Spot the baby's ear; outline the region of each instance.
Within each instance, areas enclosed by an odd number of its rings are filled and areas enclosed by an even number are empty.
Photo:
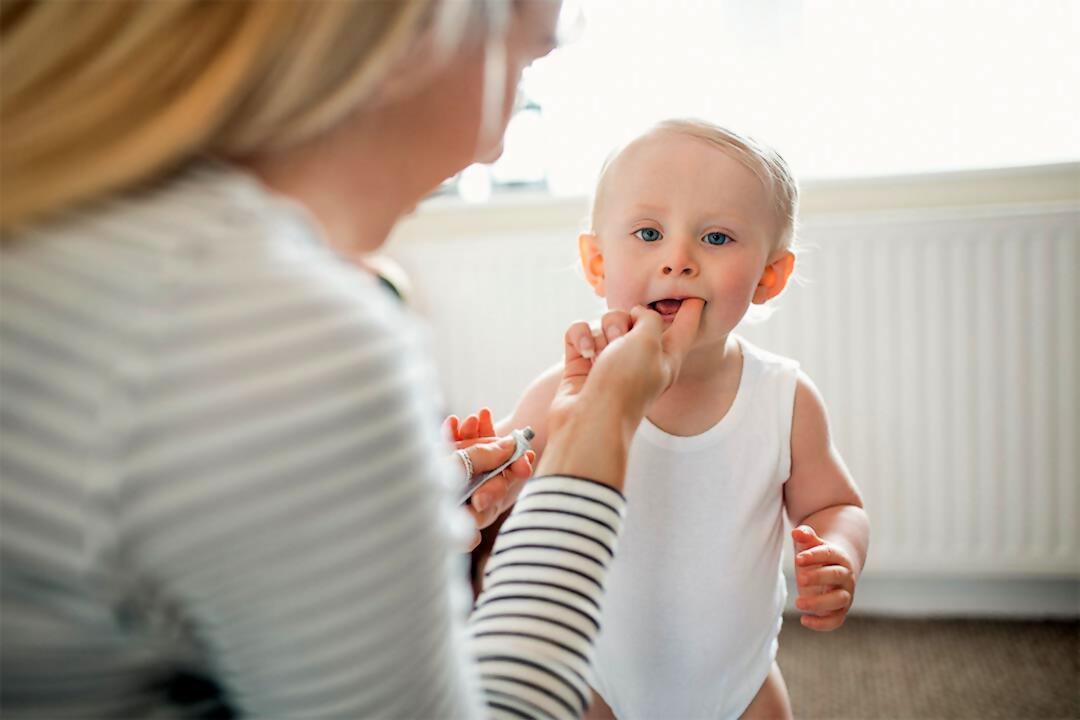
[[[597,295],[601,297],[605,297],[604,282],[604,261],[598,238],[594,233],[582,233],[579,237],[579,253],[582,266],[586,279],[594,289]]]
[[[788,250],[783,250],[773,256],[765,268],[754,293],[753,303],[762,304],[781,293],[786,286],[794,269],[795,257],[793,253]]]

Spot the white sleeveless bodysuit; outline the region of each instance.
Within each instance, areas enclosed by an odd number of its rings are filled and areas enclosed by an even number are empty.
[[[790,474],[790,436],[798,363],[758,349],[740,338],[744,364],[735,400],[724,417],[704,433],[689,437],[672,436],[645,419],[633,439],[626,478],[628,514],[609,578],[596,653],[596,688],[621,720],[739,718],[764,682],[775,656],[787,591],[780,566],[785,536],[782,486]]]

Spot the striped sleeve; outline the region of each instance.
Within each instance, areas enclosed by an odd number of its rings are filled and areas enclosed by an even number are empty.
[[[485,699],[493,717],[578,718],[586,711],[589,702],[592,649],[600,627],[600,604],[607,570],[614,557],[615,547],[625,509],[625,498],[612,487],[580,478],[549,476],[530,480],[509,519],[503,524],[485,574],[484,588],[470,621],[470,635]]]

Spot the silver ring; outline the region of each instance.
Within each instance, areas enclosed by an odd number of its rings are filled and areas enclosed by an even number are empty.
[[[463,464],[465,472],[465,479],[467,483],[474,476],[474,470],[472,462],[465,449],[461,449],[454,452],[461,460]]]

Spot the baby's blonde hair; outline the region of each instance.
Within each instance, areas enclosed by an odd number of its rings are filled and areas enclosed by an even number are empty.
[[[771,197],[779,226],[775,249],[791,249],[796,235],[799,194],[798,184],[787,163],[776,150],[753,139],[709,122],[695,119],[671,119],[660,122],[641,135],[637,140],[660,133],[671,133],[692,137],[709,142],[746,165],[759,179]],[[590,225],[595,231],[596,203],[608,171],[616,157],[635,140],[620,148],[605,161],[599,176],[593,198]]]
[[[74,204],[150,181],[202,154],[237,158],[301,143],[323,133],[382,91],[389,73],[396,76],[426,48],[425,63],[442,56],[482,20],[498,15],[494,0],[404,0],[371,2],[350,0],[116,0],[93,2],[5,0],[0,4],[0,188],[0,229],[6,232]]]

